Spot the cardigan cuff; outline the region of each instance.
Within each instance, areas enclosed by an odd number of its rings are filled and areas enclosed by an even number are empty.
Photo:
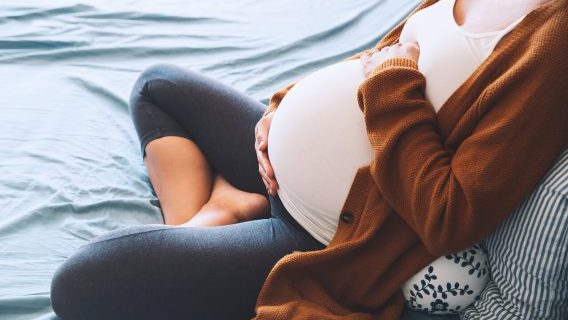
[[[375,68],[371,73],[368,78],[370,78],[384,70],[391,68],[401,67],[404,68],[410,68],[418,70],[418,65],[416,61],[412,59],[408,58],[396,57],[395,58],[391,58],[383,62],[376,67]]]

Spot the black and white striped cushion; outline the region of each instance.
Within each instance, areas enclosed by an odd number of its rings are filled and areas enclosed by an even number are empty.
[[[491,279],[482,293],[481,298],[460,314],[462,320],[552,319],[557,320],[568,320],[568,149],[558,158],[553,166],[538,185],[509,218],[502,223],[495,232],[484,241],[488,254]]]

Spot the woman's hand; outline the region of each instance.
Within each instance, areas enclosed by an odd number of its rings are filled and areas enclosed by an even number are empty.
[[[259,171],[268,192],[271,196],[275,196],[278,185],[275,178],[273,170],[268,157],[267,149],[268,135],[272,119],[275,111],[272,111],[267,114],[258,121],[255,127],[255,148],[259,165]]]
[[[411,59],[417,62],[419,55],[419,47],[417,42],[406,42],[404,43],[397,43],[391,46],[387,46],[379,50],[371,50],[370,52],[363,54],[360,58],[363,67],[363,71],[366,77],[368,77],[376,67],[384,62],[389,59],[394,58],[406,58]]]

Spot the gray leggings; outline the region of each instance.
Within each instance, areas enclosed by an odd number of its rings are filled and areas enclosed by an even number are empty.
[[[51,289],[52,308],[62,320],[83,319],[111,320],[116,319],[200,319],[250,319],[254,314],[254,307],[259,291],[270,270],[281,257],[294,251],[320,250],[325,246],[313,238],[289,215],[278,197],[268,196],[259,173],[254,146],[254,127],[266,108],[263,104],[220,82],[197,72],[169,65],[157,65],[146,70],[140,77],[133,88],[130,104],[132,117],[141,142],[142,152],[149,141],[164,136],[181,136],[192,140],[199,146],[214,169],[238,189],[262,194],[269,198],[272,216],[263,219],[219,227],[174,227],[162,225],[145,225],[113,231],[98,237],[80,248],[59,267],[54,276]]]

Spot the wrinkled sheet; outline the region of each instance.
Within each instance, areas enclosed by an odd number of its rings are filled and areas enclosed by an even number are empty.
[[[76,248],[96,236],[114,229],[141,224],[162,223],[160,211],[149,202],[155,199],[141,157],[137,138],[128,113],[129,91],[138,74],[149,65],[162,62],[186,66],[215,77],[243,91],[266,104],[274,91],[305,74],[338,61],[372,46],[418,4],[418,0],[307,0],[303,1],[279,0],[207,0],[54,1],[2,0],[0,8],[0,320],[56,319],[50,308],[49,287],[53,272]]]

